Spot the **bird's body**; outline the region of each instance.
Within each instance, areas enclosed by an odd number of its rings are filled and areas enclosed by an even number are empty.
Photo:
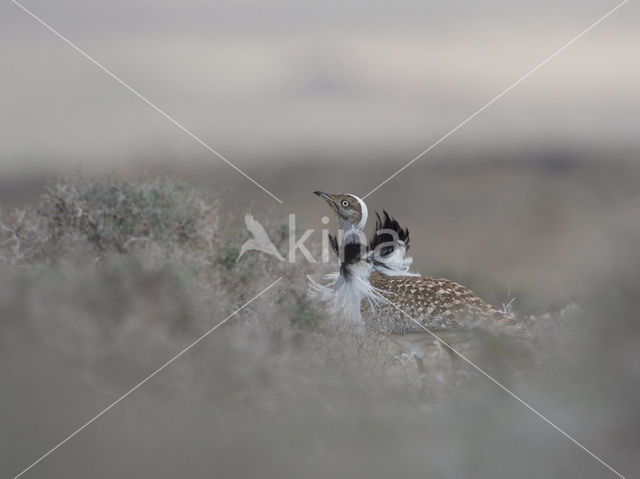
[[[460,330],[480,328],[494,332],[525,336],[528,332],[513,316],[486,303],[470,290],[452,280],[425,277],[410,271],[411,258],[404,257],[409,245],[409,232],[385,212],[383,218],[377,216],[375,233],[364,249],[359,242],[362,235],[352,234],[363,230],[367,217],[367,211],[362,200],[352,195],[332,195],[320,192],[315,192],[326,200],[338,216],[341,229],[347,239],[341,245],[332,237],[332,245],[341,262],[340,273],[331,276],[332,283],[326,287],[312,281],[311,285],[315,295],[330,303],[333,313],[344,312],[352,319],[377,332],[401,334],[428,330]]]
[[[363,302],[361,308],[363,319],[379,332],[392,333],[423,332],[425,327],[431,330],[456,330],[469,329],[478,327],[492,331],[519,334],[523,332],[522,325],[514,320],[512,316],[486,303],[467,288],[451,280],[418,276],[389,276],[373,270],[369,278],[370,285],[387,301],[380,301],[374,304]]]

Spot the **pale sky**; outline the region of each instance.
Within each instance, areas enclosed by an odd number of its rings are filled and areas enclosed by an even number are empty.
[[[293,1],[113,1],[105,2],[24,0],[25,6],[222,154],[246,163],[282,157],[304,160],[305,152],[335,156],[402,149],[419,153],[615,6],[617,1],[508,2],[500,1],[297,2]],[[0,132],[0,166],[35,165],[61,161],[121,161],[141,157],[203,159],[211,154],[13,4],[3,1],[0,5]],[[640,6],[631,1],[477,117],[441,146],[448,149],[567,147],[635,150],[639,148],[640,90]]]

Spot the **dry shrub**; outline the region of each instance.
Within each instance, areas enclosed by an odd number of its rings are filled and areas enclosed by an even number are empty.
[[[321,274],[317,265],[292,265],[263,255],[248,254],[236,263],[235,256],[247,233],[227,229],[212,199],[168,180],[139,182],[110,179],[67,179],[50,185],[38,210],[23,210],[3,215],[0,227],[0,369],[4,394],[0,395],[0,418],[5,432],[0,446],[0,473],[11,477],[281,276],[283,280],[32,470],[48,477],[159,477],[223,475],[227,477],[550,477],[602,477],[602,466],[477,372],[454,360],[431,339],[431,355],[419,355],[411,344],[404,347],[386,337],[356,336],[328,318],[306,299],[306,273]],[[480,365],[625,473],[637,466],[638,420],[636,395],[638,390],[637,267],[625,262],[622,277],[615,270],[597,281],[590,309],[567,319],[562,335],[556,329],[540,332],[549,352],[537,366],[517,366],[498,344],[472,356]],[[287,231],[274,219],[265,225],[271,237],[285,243]],[[458,344],[471,356],[476,338],[466,336]]]

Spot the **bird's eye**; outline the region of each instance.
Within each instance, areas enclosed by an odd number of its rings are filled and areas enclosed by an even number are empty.
[[[349,202],[347,200],[343,200],[341,203],[341,204],[343,207],[347,207],[349,206]]]

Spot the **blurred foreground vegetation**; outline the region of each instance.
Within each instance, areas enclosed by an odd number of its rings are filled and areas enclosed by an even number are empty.
[[[609,471],[478,373],[450,355],[430,337],[403,343],[384,337],[355,337],[306,298],[306,274],[318,277],[325,272],[319,265],[293,265],[251,252],[236,263],[236,256],[248,233],[232,227],[232,218],[219,210],[216,198],[166,178],[143,182],[105,177],[60,179],[49,184],[38,207],[2,212],[0,227],[0,366],[3,393],[0,399],[0,422],[4,431],[0,445],[0,473],[13,475],[278,278],[282,280],[205,340],[34,469],[32,477],[196,476],[259,477],[607,477]],[[491,339],[480,344],[475,337],[450,338],[484,368],[623,473],[638,470],[640,375],[640,322],[640,266],[633,241],[620,242],[620,258],[583,285],[585,299],[574,314],[540,321],[537,336],[543,353],[521,362],[512,347]],[[264,225],[281,248],[288,238],[280,220]]]

